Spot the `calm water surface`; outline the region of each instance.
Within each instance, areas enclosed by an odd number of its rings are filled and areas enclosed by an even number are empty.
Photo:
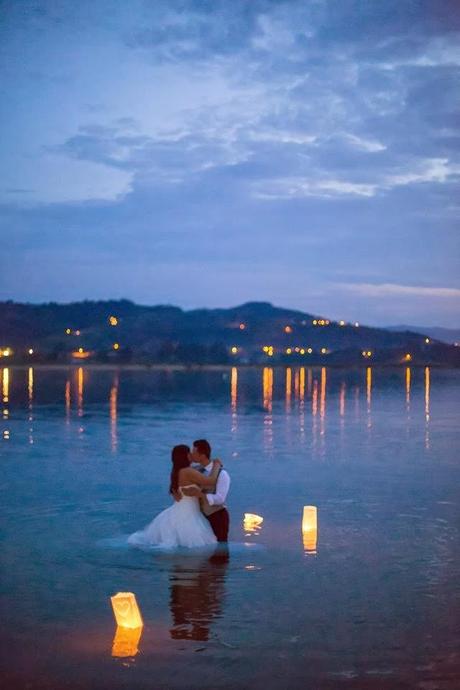
[[[2,496],[2,658],[4,687],[45,688],[264,688],[457,690],[460,686],[460,547],[459,371],[430,369],[239,369],[197,372],[82,369],[6,369],[0,370],[3,402],[0,441]],[[208,554],[151,554],[125,547],[125,535],[142,527],[170,503],[167,492],[171,445],[206,436],[232,476],[230,558]],[[145,623],[140,640],[132,640],[131,656],[119,656],[130,641],[116,640],[109,596],[119,591],[135,592]],[[304,504],[318,506],[318,539],[302,539],[301,515]],[[245,511],[263,516],[263,524],[252,532],[243,525]]]

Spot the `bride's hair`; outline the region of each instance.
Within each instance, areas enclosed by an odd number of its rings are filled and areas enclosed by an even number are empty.
[[[190,449],[187,445],[177,445],[172,450],[171,458],[173,467],[171,472],[170,493],[175,493],[178,489],[178,483],[179,471],[182,469],[190,466],[190,461],[189,457]]]

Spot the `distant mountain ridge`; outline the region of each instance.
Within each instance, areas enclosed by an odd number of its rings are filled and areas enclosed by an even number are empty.
[[[432,338],[446,343],[453,344],[460,341],[460,328],[454,329],[442,327],[425,327],[402,325],[397,325],[395,326],[389,326],[385,329],[392,331],[409,331],[423,333]]]
[[[365,363],[400,364],[406,362],[418,364],[460,365],[460,349],[433,339],[429,334],[372,327],[330,320],[323,316],[275,306],[267,302],[249,302],[232,308],[184,310],[174,305],[139,305],[127,300],[85,301],[67,304],[50,303],[35,305],[10,302],[0,302],[0,352],[6,352],[10,362],[41,361],[70,362],[85,359],[89,361],[119,361],[187,363],[252,363],[361,364]]]

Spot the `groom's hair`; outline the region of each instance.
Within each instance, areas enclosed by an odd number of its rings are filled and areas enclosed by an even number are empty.
[[[211,453],[211,447],[208,441],[204,439],[200,439],[193,442],[193,445],[200,454],[204,455],[209,459],[210,459]]]

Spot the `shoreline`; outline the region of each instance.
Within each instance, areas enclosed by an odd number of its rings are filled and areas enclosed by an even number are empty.
[[[368,363],[358,364],[310,364],[304,363],[282,364],[278,363],[244,364],[240,363],[228,364],[120,364],[94,363],[70,363],[66,364],[32,363],[25,364],[0,364],[0,368],[14,369],[18,370],[31,368],[43,370],[57,371],[82,368],[90,370],[111,371],[115,370],[128,371],[181,371],[188,372],[211,371],[230,371],[234,368],[253,370],[262,370],[268,367],[274,369],[282,369],[303,367],[308,368],[351,369],[366,369],[370,367],[374,369],[388,369],[419,368],[429,368],[458,370],[460,367],[449,364],[429,363],[418,363],[384,364],[380,363],[372,364]]]

